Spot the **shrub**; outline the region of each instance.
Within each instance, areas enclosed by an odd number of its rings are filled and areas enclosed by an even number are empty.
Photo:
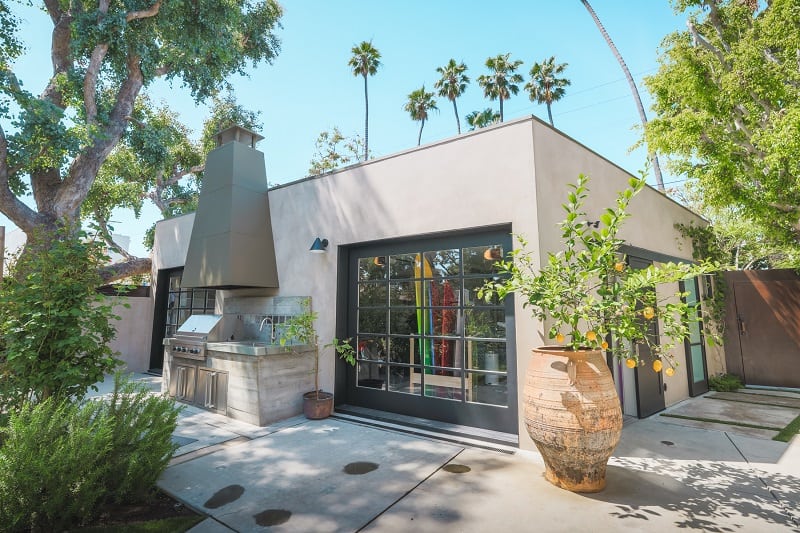
[[[51,235],[31,235],[23,253],[17,257],[0,287],[0,335],[4,349],[0,357],[0,411],[19,408],[25,400],[39,401],[52,396],[63,399],[84,394],[88,387],[101,380],[119,364],[107,343],[116,335],[110,319],[118,319],[112,312],[112,301],[97,293],[95,289],[102,283],[97,270],[107,261],[100,244],[87,239],[84,233],[73,233],[63,230]]]
[[[42,530],[49,531],[60,531],[72,524],[81,523],[91,518],[105,495],[102,485],[107,472],[105,460],[111,446],[111,428],[106,421],[97,417],[100,405],[93,403],[80,405],[48,399],[38,404],[25,403],[19,411],[11,413],[7,426],[3,428],[2,444],[0,451],[0,528],[4,531]]]
[[[709,377],[709,388],[715,391],[722,392],[736,391],[744,386],[741,380],[738,376],[730,374],[723,374]]]
[[[103,407],[101,414],[110,422],[112,443],[107,458],[108,475],[105,486],[113,502],[140,501],[148,497],[178,446],[171,439],[177,424],[177,418],[182,408],[177,406],[174,401],[165,396],[152,394],[145,385],[124,380],[119,373],[115,377],[115,392],[102,402]]]
[[[7,426],[0,428],[0,531],[44,530],[55,531],[82,524],[94,518],[106,503],[146,501],[177,446],[171,440],[180,410],[169,398],[151,394],[144,385],[127,382],[118,375],[115,379],[115,392],[108,397],[77,403],[48,399],[36,404],[27,401],[20,410],[9,413]]]

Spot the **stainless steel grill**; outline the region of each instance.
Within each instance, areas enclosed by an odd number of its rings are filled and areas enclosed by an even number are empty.
[[[221,321],[222,315],[191,315],[178,330],[173,338],[165,339],[170,354],[175,357],[200,360],[204,360],[206,356],[206,343],[219,341],[220,328],[218,327]]]

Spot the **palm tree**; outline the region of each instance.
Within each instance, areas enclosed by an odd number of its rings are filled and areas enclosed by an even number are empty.
[[[435,99],[434,93],[425,91],[424,84],[421,88],[411,92],[408,96],[408,100],[403,109],[408,112],[413,120],[421,122],[418,139],[418,147],[421,143],[421,137],[424,124],[428,118],[430,110],[438,110]]]
[[[567,78],[559,78],[556,76],[562,74],[568,65],[566,63],[556,64],[554,55],[547,59],[540,63],[535,63],[530,71],[531,80],[525,85],[525,89],[529,92],[529,97],[531,101],[535,101],[540,104],[545,103],[547,107],[548,116],[551,126],[554,126],[551,108],[551,104],[555,101],[560,100],[565,94],[565,87],[572,84]]]
[[[647,119],[643,105],[637,88],[634,80],[624,60],[599,19],[597,15],[587,0],[580,0],[588,11],[606,42],[620,65],[628,82],[631,91],[636,104],[637,108],[643,127],[647,125]],[[659,191],[665,192],[664,184],[658,159],[656,154],[652,152],[649,155]]]
[[[500,116],[499,114],[490,108],[487,108],[482,111],[474,111],[465,116],[465,120],[470,127],[470,131],[474,130],[478,128],[483,128],[499,122]]]
[[[483,88],[485,97],[487,97],[491,100],[499,99],[499,107],[500,123],[504,120],[503,107],[504,100],[508,99],[511,94],[517,94],[519,90],[518,83],[523,83],[523,77],[514,71],[523,63],[521,60],[513,61],[509,60],[511,53],[506,54],[501,54],[495,57],[487,59],[486,66],[493,72],[488,75],[482,75],[477,78],[479,85]]]
[[[469,82],[469,77],[463,73],[468,69],[464,63],[457,64],[455,60],[451,58],[446,66],[435,69],[442,76],[439,80],[435,82],[434,86],[438,91],[438,95],[449,99],[453,104],[457,124],[458,134],[461,134],[460,122],[456,102],[456,98],[463,94]]]
[[[381,56],[377,49],[373,47],[371,42],[363,41],[358,45],[353,47],[351,51],[353,55],[347,64],[353,69],[354,76],[363,76],[364,80],[365,108],[365,123],[364,146],[364,160],[367,160],[369,152],[368,145],[368,100],[367,77],[375,74],[378,68],[381,64],[379,60]]]

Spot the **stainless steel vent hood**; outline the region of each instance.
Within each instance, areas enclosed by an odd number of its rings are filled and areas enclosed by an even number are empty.
[[[269,206],[264,155],[254,147],[263,137],[242,127],[233,126],[217,134],[217,147],[207,155],[203,180],[182,279],[182,286],[188,288],[204,288],[229,289],[251,287],[278,288],[278,279]]]

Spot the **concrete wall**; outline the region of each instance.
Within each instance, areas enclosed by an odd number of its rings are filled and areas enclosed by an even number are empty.
[[[148,297],[118,297],[117,299],[120,303],[114,306],[114,313],[122,318],[118,321],[114,320],[110,321],[117,331],[116,338],[109,344],[112,350],[120,353],[117,357],[125,363],[124,369],[135,372],[144,372],[149,369],[150,351],[154,308],[152,299]],[[127,304],[131,307],[126,307],[122,304]]]

